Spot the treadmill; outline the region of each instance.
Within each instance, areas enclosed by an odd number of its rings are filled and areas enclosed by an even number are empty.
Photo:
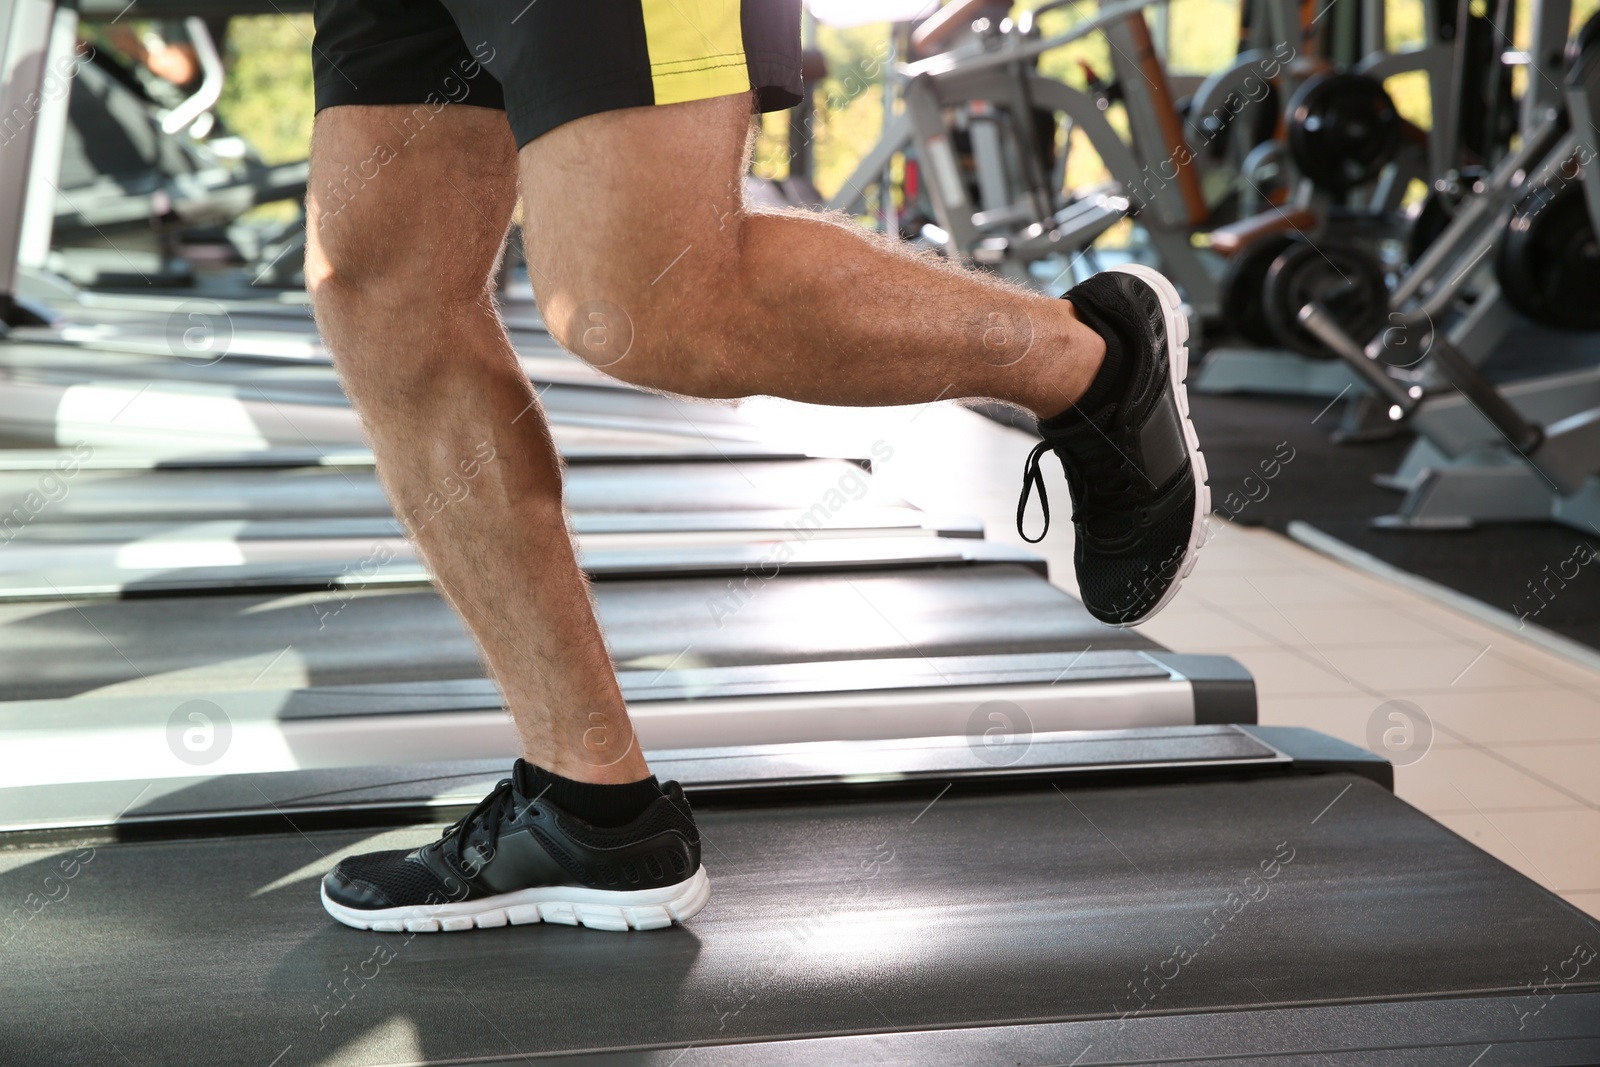
[[[342,854],[422,843],[478,799],[505,766],[453,763],[0,789],[0,886],[18,906],[6,917],[0,1045],[21,1063],[164,1062],[354,1065],[511,1063],[591,1065],[996,1064],[1583,1064],[1600,1060],[1600,962],[1594,921],[1391,795],[1389,765],[1363,751],[1300,728],[1207,726],[1037,735],[986,748],[959,737],[714,748],[652,753],[657,773],[682,781],[697,812],[714,889],[710,904],[688,924],[650,933],[604,933],[548,924],[455,933],[375,934],[339,926],[320,909],[316,880]]]

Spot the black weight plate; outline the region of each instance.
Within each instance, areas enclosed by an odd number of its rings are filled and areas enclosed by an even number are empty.
[[[1229,259],[1222,283],[1222,312],[1226,321],[1222,324],[1243,339],[1262,346],[1275,346],[1279,342],[1264,313],[1263,294],[1267,272],[1277,257],[1296,240],[1286,234],[1269,234],[1252,242]]]
[[[1600,247],[1580,181],[1559,181],[1534,188],[1520,201],[1508,225],[1496,257],[1496,276],[1510,306],[1534,321],[1560,329],[1581,330],[1600,329]]]
[[[1524,315],[1537,320],[1540,313],[1537,288],[1533,275],[1534,268],[1527,263],[1533,220],[1543,214],[1554,194],[1552,186],[1534,186],[1517,203],[1507,224],[1495,257],[1495,274],[1503,295],[1511,306]]]
[[[1299,171],[1324,190],[1342,192],[1373,179],[1398,150],[1402,122],[1392,100],[1379,82],[1363,75],[1344,72],[1315,76],[1302,85],[1290,101],[1288,111],[1288,146]]]
[[[1265,314],[1280,343],[1312,358],[1336,358],[1336,354],[1298,323],[1298,312],[1306,304],[1317,300],[1355,342],[1363,346],[1386,324],[1389,307],[1388,290],[1383,267],[1371,253],[1355,246],[1332,243],[1315,244],[1300,239],[1278,256],[1268,269],[1263,294]]]

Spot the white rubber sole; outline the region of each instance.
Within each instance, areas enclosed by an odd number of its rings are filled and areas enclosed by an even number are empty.
[[[633,891],[610,891],[571,887],[539,887],[462,902],[368,910],[352,909],[332,901],[322,889],[321,901],[330,916],[350,927],[381,932],[442,932],[547,922],[612,931],[661,929],[693,916],[703,908],[711,896],[709,879],[703,865],[686,881],[660,889]]]
[[[1113,624],[1117,628],[1129,628],[1143,623],[1161,611],[1176,595],[1183,580],[1193,571],[1200,550],[1207,540],[1207,519],[1211,506],[1207,466],[1191,419],[1187,389],[1189,321],[1183,310],[1181,296],[1169,280],[1153,268],[1138,264],[1124,264],[1109,269],[1135,276],[1146,282],[1158,293],[1164,308],[1169,361],[1169,383],[1179,415],[1195,488],[1195,508],[1191,528],[1191,537],[1173,580],[1161,598],[1138,618]]]

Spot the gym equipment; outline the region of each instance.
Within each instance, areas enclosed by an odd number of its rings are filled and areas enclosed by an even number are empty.
[[[13,726],[56,699],[80,722],[76,762],[38,747],[6,747],[7,774],[59,781],[110,760],[164,778],[162,743],[129,747],[130,736],[156,743],[167,727],[151,710],[176,696],[223,703],[272,769],[429,759],[443,752],[501,758],[511,751],[499,699],[460,624],[394,539],[398,532],[314,335],[275,299],[194,310],[173,296],[89,297],[65,291],[69,313],[54,327],[15,327],[3,347],[11,384],[1,414],[20,437],[51,445],[85,427],[168,435],[160,441],[97,438],[46,513],[29,505],[58,456],[0,455],[0,496],[11,518],[1,613],[8,627],[3,715]],[[954,733],[984,701],[1001,700],[1048,728],[1189,724],[1255,717],[1250,677],[1226,657],[1180,657],[1137,635],[1096,624],[1075,600],[1045,582],[1039,558],[984,541],[975,523],[924,515],[876,490],[857,463],[802,459],[736,409],[715,406],[690,422],[670,399],[596,383],[568,360],[569,375],[534,376],[568,461],[567,497],[627,697],[654,739],[675,745],[741,738],[748,742]],[[221,359],[187,359],[170,347],[169,320],[189,326],[231,322],[247,345]],[[175,420],[173,404],[194,415],[233,411],[240,433],[217,417]],[[110,639],[128,660],[83,645]],[[43,612],[73,633],[39,625]]]
[[[1447,183],[1441,182],[1446,188],[1435,187],[1427,193],[1417,210],[1407,237],[1407,262],[1416,263],[1437,238],[1445,231],[1453,217],[1461,198],[1460,189],[1451,195]],[[1479,175],[1473,180],[1481,182],[1483,175]]]
[[[1567,108],[1583,105],[1565,100],[1535,115],[1516,151],[1509,151],[1488,169],[1476,163],[1457,164],[1454,134],[1461,124],[1441,111],[1436,97],[1435,115],[1445,115],[1428,143],[1449,145],[1449,169],[1439,173],[1404,239],[1412,260],[1391,293],[1383,363],[1400,368],[1422,365],[1408,381],[1427,392],[1450,384],[1423,362],[1429,338],[1440,329],[1471,364],[1480,364],[1500,344],[1515,321],[1512,305],[1484,267],[1501,258],[1488,255],[1503,233],[1506,217],[1531,187],[1550,177],[1570,184],[1578,174],[1570,155],[1579,147],[1568,135]],[[1317,375],[1324,396],[1352,395],[1359,401],[1347,408],[1338,439],[1356,440],[1393,433],[1396,427],[1386,395],[1370,393],[1363,377],[1350,375],[1350,364],[1333,364],[1338,375]],[[1202,387],[1246,388],[1263,382],[1290,388],[1303,384],[1282,368],[1262,369],[1263,360],[1250,365],[1211,359],[1200,370]],[[1560,84],[1565,75],[1562,62],[1573,63],[1578,52],[1574,41],[1563,61],[1561,45],[1532,57],[1504,53],[1505,62],[1530,63],[1528,78]],[[1565,25],[1565,0],[1542,3],[1539,19]],[[1509,254],[1500,262],[1522,277],[1532,276],[1539,268],[1521,266],[1521,258]],[[1466,85],[1464,68],[1450,75],[1456,85]],[[1344,324],[1344,331],[1358,338],[1372,335]],[[1437,70],[1427,67],[1431,84],[1442,84]],[[1465,63],[1459,48],[1454,57]]]
[[[1533,187],[1518,203],[1495,256],[1496,277],[1507,302],[1520,313],[1537,322],[1568,330],[1600,330],[1600,245],[1580,181],[1560,180]]]
[[[1402,121],[1382,83],[1361,73],[1343,72],[1316,75],[1303,83],[1287,105],[1288,148],[1298,170],[1318,186],[1339,194],[1374,180],[1392,160],[1400,142]]]
[[[954,729],[950,715],[968,715],[973,685],[988,686],[1042,723],[1096,726],[1254,718],[1249,677],[1225,657],[1173,657],[1134,633],[1104,628],[1043,578],[1042,560],[985,540],[974,522],[929,517],[882,493],[856,465],[839,460],[577,465],[568,472],[567,501],[628,699],[642,706],[656,738],[785,740],[826,720],[830,737]],[[73,694],[78,757],[95,747],[95,729],[112,739],[166,728],[150,717],[168,683],[203,673],[205,698],[226,703],[238,729],[260,733],[264,752],[292,753],[297,765],[371,762],[373,752],[414,759],[444,749],[474,756],[508,752],[497,691],[481,677],[477,651],[410,556],[369,471],[252,465],[130,471],[91,467],[76,472],[48,515],[8,530],[0,609],[19,613],[17,627],[0,646],[18,649],[0,693],[23,722],[34,700]],[[270,644],[273,656],[288,649],[322,694],[250,692],[271,665],[253,661]],[[23,502],[41,483],[37,468],[0,475],[0,503]],[[20,745],[8,774],[62,773],[61,765]],[[82,661],[84,640],[110,640],[123,656]],[[109,693],[132,685],[144,698],[85,697],[85,687]],[[40,607],[75,633],[37,628]],[[810,703],[800,726],[787,714],[802,696]]]
[[[0,512],[26,505],[27,494],[38,491],[41,474],[55,472],[70,484],[70,493],[55,493],[46,522],[76,529],[142,528],[149,533],[193,523],[229,522],[246,526],[305,520],[332,524],[389,518],[390,510],[373,474],[371,453],[250,453],[175,460],[98,454],[81,460],[77,473],[61,474],[60,454],[19,450],[0,453]],[[867,513],[919,514],[898,498],[884,493],[864,474],[865,461],[734,454],[707,461],[656,458],[577,460],[566,473],[565,498],[577,521],[622,521],[627,514],[647,515],[663,523],[676,514],[797,517],[837,489],[846,499],[826,501],[829,512],[859,521]]]
[[[1016,21],[982,19],[969,42],[894,70],[905,110],[888,121],[882,141],[870,151],[828,207],[848,211],[860,205],[869,188],[882,185],[889,162],[902,153],[915,163],[912,200],[925,200],[933,221],[920,234],[955,259],[981,264],[1051,290],[1072,273],[1064,265],[1119,220],[1136,214],[1162,264],[1195,306],[1209,311],[1217,305],[1216,280],[1190,244],[1189,232],[1207,213],[1191,160],[1178,158],[1176,177],[1157,172],[1157,164],[1172,157],[1184,136],[1169,83],[1153,51],[1141,3],[1130,1],[1107,6],[1060,33],[1042,36],[1037,19],[1073,1],[1055,0],[1020,14]],[[1133,137],[1121,138],[1106,120],[1107,98],[1040,75],[1033,67],[1041,53],[1097,32],[1111,40],[1118,84],[1155,87],[1122,95]],[[1085,190],[1066,198],[1061,193],[1064,159],[1054,146],[1071,129],[1084,132],[1114,179],[1105,188]],[[960,4],[944,8],[938,27],[953,27],[974,5]],[[926,32],[920,40],[929,47],[944,43],[946,35]]]
[[[71,490],[52,503],[46,521],[86,529],[129,524],[157,528],[193,523],[255,523],[313,520],[331,523],[359,519],[389,519],[391,513],[373,472],[370,452],[322,456],[269,453],[206,457],[198,460],[129,461],[118,455],[88,457],[70,480]],[[863,508],[907,510],[905,502],[881,492],[854,461],[730,455],[709,461],[643,458],[629,462],[612,459],[573,463],[566,475],[563,498],[579,522],[586,516],[642,514],[659,518],[676,514],[742,513],[796,518],[835,488],[855,499],[834,513],[855,515]],[[0,514],[25,504],[26,494],[37,491],[40,474],[56,469],[56,452],[28,461],[29,451],[0,452]]]
[[[1240,336],[1253,343],[1264,346],[1275,345],[1278,336],[1267,319],[1263,300],[1268,272],[1280,255],[1296,243],[1294,237],[1280,233],[1266,235],[1250,243],[1230,258],[1221,286],[1223,317]]]
[[[309,369],[298,377],[284,372],[285,367],[327,368],[330,359],[316,332],[304,291],[296,299],[235,298],[177,292],[122,294],[80,289],[64,281],[31,271],[19,278],[21,292],[38,324],[12,326],[5,334],[15,343],[13,360],[53,372],[71,370],[90,375],[206,382],[252,380],[279,385],[287,381],[310,384],[330,395],[339,395],[331,373]],[[504,301],[503,318],[529,377],[539,384],[579,385],[632,392],[628,386],[564,350],[552,340],[531,299]],[[69,345],[69,351],[34,346]]]
[[[1356,245],[1326,241],[1296,240],[1291,240],[1268,264],[1262,285],[1261,305],[1274,338],[1311,358],[1335,358],[1335,354],[1298,322],[1298,309],[1314,300],[1350,334],[1368,337],[1384,325],[1389,296],[1384,267],[1371,253]]]
[[[946,733],[961,728],[982,693],[1052,728],[1252,720],[1255,702],[1249,676],[1227,657],[1174,656],[1133,632],[1107,629],[1043,578],[1038,558],[983,541],[971,522],[940,522],[882,496],[852,463],[818,461],[576,466],[569,471],[568,498],[626,697],[655,744]],[[4,777],[54,779],[111,762],[160,777],[163,733],[173,699],[213,701],[271,767],[348,766],[384,759],[503,756],[511,751],[499,697],[455,616],[391,546],[396,528],[369,474],[358,471],[258,467],[136,471],[79,470],[47,520],[11,529],[0,642],[0,730],[37,720],[44,699],[72,698],[56,726],[77,722],[69,754],[48,736],[7,740]],[[85,548],[103,563],[114,545],[113,564],[151,568],[149,580],[91,588],[35,565],[62,565]],[[217,560],[217,554],[247,555],[264,544],[326,562],[330,547],[345,546],[345,574],[309,571],[305,560],[248,567]],[[814,514],[841,485],[863,505],[825,523]],[[8,474],[15,500],[39,488],[36,468]],[[274,668],[306,681],[286,691]],[[128,738],[151,740],[130,759]],[[44,599],[26,600],[30,579]]]
[[[431,576],[402,536],[377,537],[354,535],[319,538],[315,527],[284,537],[205,537],[203,533],[180,534],[152,540],[106,542],[101,531],[90,531],[91,542],[63,536],[59,530],[33,528],[6,543],[12,550],[0,563],[0,602],[71,598],[127,597],[267,589],[279,592],[378,587],[389,589],[431,585]],[[1014,561],[1042,569],[1036,557],[984,540],[924,536],[924,527],[899,528],[911,537],[894,537],[895,528],[880,525],[863,530],[843,530],[795,545],[781,565],[772,563],[773,541],[785,537],[781,529],[750,531],[772,540],[728,540],[713,531],[674,531],[671,538],[642,533],[579,538],[579,564],[593,580],[688,574],[740,579],[763,569],[799,573]]]
[[[1255,693],[1250,675],[1228,656],[1176,654],[1132,633],[1105,631],[1077,603],[1024,567],[989,564],[786,575],[754,583],[744,606],[714,614],[707,605],[736,603],[727,578],[654,578],[596,582],[595,591],[623,691],[647,745],[672,746],[961,734],[977,708],[995,701],[1041,731],[1255,721]],[[56,635],[40,634],[40,623],[12,623],[0,727],[8,736],[3,762],[8,783],[79,780],[84,774],[155,778],[185,773],[163,740],[176,706],[199,699],[220,710],[244,742],[221,772],[453,758],[509,758],[516,752],[500,695],[453,615],[430,594],[357,592],[317,597],[247,594],[124,601],[58,601],[48,617],[63,628]],[[104,645],[110,639],[147,677],[102,654],[90,663],[71,649]],[[148,625],[167,627],[166,636],[139,632]],[[54,724],[50,732],[27,732],[43,720]]]
[[[168,109],[144,92],[133,72],[104,47],[73,63],[65,130],[51,186],[56,193],[48,256],[30,255],[30,262],[87,285],[144,287],[152,283],[183,284],[192,280],[194,270],[185,258],[184,236],[206,237],[204,256],[241,262],[253,277],[291,273],[278,246],[288,231],[269,237],[241,230],[240,237],[271,247],[272,256],[253,263],[229,237],[227,227],[255,205],[305,198],[308,163],[268,166],[241,139],[218,131],[212,110],[220,98],[225,77],[221,58],[203,19],[190,17],[183,24],[204,76],[192,95]]]
[[[336,450],[363,447],[360,429],[318,342],[259,328],[237,343],[230,337],[191,353],[183,335],[189,328],[232,331],[228,320],[201,309],[162,315],[159,328],[137,329],[132,323],[104,331],[83,321],[58,327],[14,329],[7,361],[12,370],[0,391],[0,430],[13,443],[52,446],[59,442],[168,455],[328,446]],[[559,442],[568,455],[795,455],[794,449],[769,443],[770,435],[733,407],[685,404],[632,390],[558,349],[525,347],[524,365],[535,381]]]
[[[906,107],[830,206],[850,210],[878,183],[895,154],[905,153],[907,203],[924,201],[933,221],[920,234],[949,254],[1056,291],[1073,283],[1079,261],[1100,262],[1093,243],[1113,224],[1131,217],[1145,243],[1127,254],[1153,259],[1180,285],[1197,318],[1244,330],[1260,343],[1296,348],[1326,359],[1327,350],[1293,323],[1291,307],[1275,331],[1270,317],[1237,314],[1261,306],[1262,294],[1243,292],[1241,278],[1266,276],[1259,262],[1226,269],[1210,253],[1235,254],[1249,245],[1242,230],[1228,233],[1233,205],[1206,192],[1202,162],[1243,157],[1248,179],[1233,201],[1263,197],[1263,221],[1320,240],[1325,233],[1343,233],[1347,244],[1377,245],[1401,224],[1395,210],[1409,175],[1422,169],[1421,153],[1379,82],[1355,71],[1335,72],[1299,61],[1300,15],[1268,6],[1249,45],[1232,66],[1202,81],[1190,98],[1184,122],[1177,121],[1171,80],[1156,56],[1142,9],[1118,5],[1045,40],[1038,31],[1039,18],[1062,5],[1049,3],[1013,19],[979,18],[968,41],[899,69]],[[1088,93],[1069,88],[1033,70],[1039,53],[1092,32],[1108,39],[1115,80],[1107,84],[1090,71]],[[1064,162],[1058,147],[1072,131],[1082,131],[1113,176],[1105,187],[1061,195]],[[1276,116],[1274,80],[1287,92],[1298,83],[1290,108],[1288,149],[1262,145],[1255,133]],[[949,27],[976,12],[973,4],[951,4],[911,36],[913,41],[949,45]],[[1366,310],[1348,325],[1364,329],[1384,295],[1371,289],[1370,257],[1361,257],[1355,285]],[[1332,396],[1358,382],[1340,366],[1299,371],[1322,380]],[[1211,362],[1201,370],[1201,388],[1237,379]],[[1103,116],[1113,104],[1122,107],[1127,137],[1115,135]],[[1364,199],[1354,208],[1337,203],[1359,185]],[[1284,205],[1265,199],[1264,183],[1284,190]],[[1210,229],[1210,250],[1196,249],[1196,234]],[[1304,180],[1307,171],[1329,188],[1319,193]]]
[[[1577,50],[1563,79],[1567,106],[1551,111],[1462,207],[1394,294],[1388,325],[1364,344],[1344,331],[1313,301],[1300,310],[1300,321],[1366,378],[1376,399],[1347,413],[1347,422],[1409,422],[1419,438],[1396,473],[1383,482],[1408,494],[1398,513],[1379,521],[1382,525],[1409,529],[1458,528],[1482,521],[1553,520],[1588,531],[1600,517],[1600,370],[1536,378],[1497,388],[1482,375],[1465,346],[1495,332],[1493,315],[1508,316],[1489,255],[1502,248],[1499,272],[1521,289],[1518,298],[1542,313],[1572,321],[1589,312],[1552,307],[1547,297],[1593,273],[1593,219],[1600,206],[1600,182],[1575,180],[1569,161],[1596,158],[1594,117],[1600,106],[1600,46]],[[1426,355],[1425,370],[1396,373],[1387,366],[1405,345]],[[1526,258],[1542,245],[1563,258],[1535,263]],[[1544,212],[1562,210],[1551,217],[1566,233],[1536,222]],[[1506,209],[1519,202],[1536,214],[1507,217]],[[1436,377],[1455,392],[1429,395]],[[1577,208],[1587,215],[1587,228],[1578,222]],[[1559,192],[1560,184],[1582,192]]]
[[[370,847],[373,829],[409,846],[478,799],[516,744],[469,642],[431,590],[360,588],[3,603],[0,820],[6,906],[0,1047],[29,1063],[175,1059],[267,1064],[477,1061],[506,1056],[666,1063],[684,1054],[726,1062],[1091,1062],[1314,1053],[1342,1064],[1478,1038],[1525,1063],[1599,1056],[1592,960],[1572,955],[1589,928],[1573,909],[1390,796],[1385,763],[1312,732],[1219,726],[1255,712],[1250,677],[1222,657],[1176,656],[1134,632],[1101,627],[1026,561],[968,558],[778,574],[742,588],[724,574],[599,579],[594,586],[623,687],[657,771],[686,782],[699,811],[719,896],[689,928],[617,939],[550,926],[378,944],[323,917],[313,890],[333,851]],[[359,456],[342,447],[311,469],[303,440],[292,468],[284,444],[243,460],[205,454],[174,470],[100,448],[17,547],[103,523],[244,522],[387,520]],[[574,464],[578,514],[630,516],[629,533],[685,529],[689,509],[806,511],[808,489],[852,473],[839,463]],[[194,703],[224,713],[233,744],[208,765],[182,759]],[[0,482],[23,503],[43,472],[11,454]],[[473,1006],[484,991],[527,1007],[490,1026]],[[306,408],[325,386],[301,373],[279,383]],[[1545,967],[1561,975],[1560,997],[1531,996]],[[590,390],[588,416],[627,394]],[[717,503],[754,474],[746,505]],[[12,264],[0,253],[0,293],[14,295]],[[13,214],[0,196],[0,252]],[[149,375],[172,393],[195,382]]]
[[[1477,14],[1471,4],[1444,0],[1423,5],[1423,45],[1391,54],[1384,5],[1372,3],[1328,9],[1326,21],[1318,17],[1320,48],[1308,41],[1306,49],[1339,66],[1306,79],[1285,115],[1294,173],[1317,180],[1344,203],[1324,208],[1325,218],[1296,226],[1318,242],[1357,243],[1377,253],[1389,273],[1417,264],[1464,200],[1506,154],[1514,128],[1508,64],[1526,65],[1529,82],[1558,81],[1559,65],[1544,48],[1529,56],[1502,50],[1510,39],[1511,3],[1494,2]],[[1294,350],[1291,354],[1219,345],[1201,365],[1192,387],[1209,392],[1269,392],[1336,397],[1368,394],[1364,380],[1340,362],[1326,362],[1328,349],[1316,342],[1307,353],[1305,331],[1293,329],[1267,343]],[[1433,127],[1426,133],[1395,117],[1382,85],[1393,76],[1425,74]],[[1480,304],[1476,327],[1455,339],[1473,359],[1495,347],[1505,318],[1494,295]],[[1320,85],[1344,87],[1335,94],[1356,122],[1342,146],[1333,146],[1321,113],[1299,105],[1315,99]],[[1409,220],[1398,211],[1408,184],[1419,179],[1433,191]],[[1340,436],[1356,439],[1388,431],[1381,418],[1347,423]],[[1565,11],[1545,11],[1541,0],[1535,27],[1564,26]],[[1319,139],[1295,116],[1298,110],[1313,120],[1327,148],[1306,150]],[[1341,190],[1346,166],[1350,177],[1369,181],[1352,194]],[[1276,181],[1271,149],[1262,148],[1259,164]],[[1522,129],[1531,130],[1543,117],[1543,108],[1528,111]],[[1224,305],[1241,306],[1244,298],[1225,292]],[[1367,337],[1367,331],[1345,321],[1346,332]],[[1245,339],[1263,344],[1259,329]],[[1296,190],[1289,188],[1279,201],[1292,200]],[[1372,130],[1365,129],[1374,115],[1381,117]],[[1396,260],[1393,251],[1397,244],[1405,253]],[[1329,101],[1320,110],[1336,115]]]
[[[13,931],[35,950],[16,954],[0,985],[27,1025],[3,1023],[6,1045],[30,1062],[84,1061],[111,1047],[138,1061],[172,1055],[247,1063],[485,1062],[513,1055],[533,1061],[662,1064],[690,1055],[712,1064],[1138,1062],[1311,1056],[1341,1066],[1487,1047],[1512,1064],[1570,1064],[1600,1057],[1600,998],[1590,921],[1564,902],[1391,796],[1387,763],[1303,728],[1207,728],[1018,736],[975,748],[966,737],[653,751],[655,768],[685,784],[710,852],[713,905],[684,928],[647,935],[605,935],[548,925],[448,936],[365,936],[336,927],[320,910],[314,888],[331,855],[354,848],[411,847],[478,799],[505,765],[436,762],[335,772],[318,770],[0,790],[0,822],[35,848],[5,874],[17,897],[70,877],[70,901],[13,917]],[[466,1005],[491,980],[498,995],[536,1008],[500,1014],[492,1027]]]
[[[737,736],[753,743],[813,736],[888,736],[884,731],[932,733],[960,729],[980,689],[1019,708],[1042,728],[1254,720],[1250,677],[1226,657],[1173,656],[1133,632],[1095,624],[1079,604],[1042,580],[1037,558],[971,538],[952,543],[916,536],[858,542],[805,538],[787,525],[740,542],[674,548],[669,541],[611,550],[615,565],[591,568],[601,617],[629,699],[659,744],[697,744]],[[207,584],[122,589],[120,599],[60,599],[74,592],[57,582],[44,601],[0,603],[4,634],[0,721],[14,725],[36,720],[42,699],[74,697],[59,727],[76,721],[70,759],[48,738],[7,744],[7,778],[62,774],[109,759],[133,770],[126,748],[130,735],[161,736],[174,699],[205,699],[226,707],[238,730],[255,731],[263,758],[291,759],[283,768],[422,758],[445,751],[476,757],[510,753],[499,697],[455,616],[433,592],[388,580],[391,561],[370,552],[341,585],[280,582],[259,593],[219,572]],[[291,649],[290,664],[317,688],[267,693],[256,688]],[[110,642],[120,655],[81,654]],[[778,552],[778,537],[790,538],[793,558]],[[161,746],[140,749],[159,765]],[[138,549],[160,550],[161,542],[137,542]]]
[[[178,458],[213,452],[268,450],[316,444],[337,452],[363,446],[356,415],[343,403],[307,401],[303,396],[280,397],[256,388],[203,390],[121,382],[17,382],[0,391],[0,428],[12,442],[47,447],[63,442],[146,455]],[[675,424],[623,417],[613,421],[579,415],[550,419],[557,442],[566,457],[752,457],[797,455],[794,449],[751,439],[757,435],[708,419],[701,436],[694,423],[680,416]]]

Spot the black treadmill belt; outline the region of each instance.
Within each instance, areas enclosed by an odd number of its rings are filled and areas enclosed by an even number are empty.
[[[1482,997],[1482,1013],[1514,1023],[1529,986],[1596,935],[1577,911],[1363,778],[1327,776],[1134,787],[947,794],[829,804],[707,809],[700,816],[714,888],[711,904],[685,928],[624,936],[550,925],[410,937],[346,930],[321,912],[315,882],[337,848],[413,846],[437,830],[419,827],[368,838],[346,832],[97,845],[66,883],[56,872],[69,850],[7,856],[0,895],[18,901],[50,884],[70,887],[13,933],[0,979],[0,1045],[16,1063],[195,1062],[269,1065],[468,1062],[598,1048],[615,1050],[1120,1016],[1127,1026],[1101,1027],[1090,1063],[1135,1059],[1168,1013],[1255,1012],[1260,1040],[1315,1047],[1312,1036],[1285,1032],[1284,1011],[1298,1005],[1355,1005],[1390,998]],[[1362,1034],[1369,1047],[1407,1037],[1403,1021]],[[1575,997],[1598,986],[1592,964],[1562,994]]]
[[[1109,628],[1093,620],[1079,602],[1017,564],[973,564],[957,568],[839,575],[789,575],[739,586],[725,578],[599,582],[593,588],[614,661],[622,668],[656,669],[834,660],[1117,649],[1150,649],[1159,647],[1133,631]],[[117,683],[202,667],[216,668],[212,689],[248,686],[273,658],[291,649],[305,666],[310,686],[481,677],[481,659],[456,617],[432,590],[410,588],[398,591],[276,595],[260,594],[0,605],[0,700],[60,698]]]

